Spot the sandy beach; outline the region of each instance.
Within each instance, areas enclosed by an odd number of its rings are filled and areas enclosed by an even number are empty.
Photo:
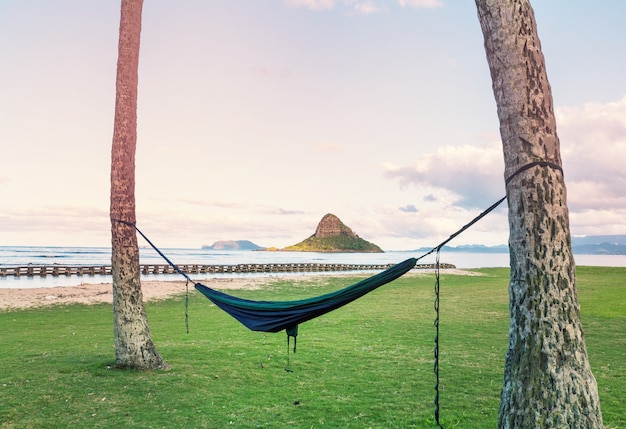
[[[100,283],[98,284],[82,284],[77,286],[44,288],[12,288],[0,289],[0,310],[15,309],[21,309],[58,304],[80,303],[85,304],[112,303],[112,283]],[[142,286],[144,301],[163,299],[179,294],[185,294],[185,281],[143,281]],[[213,279],[204,283],[211,287],[222,290],[235,289],[252,289],[261,287],[265,283],[273,278],[235,278],[231,279]],[[193,284],[188,287],[193,291]]]
[[[112,283],[100,283],[98,284],[83,284],[69,287],[35,288],[0,288],[0,310],[22,309],[52,305],[78,303],[87,304],[112,303]],[[316,273],[296,276],[282,276],[235,278],[226,278],[203,280],[202,283],[219,290],[254,289],[262,288],[266,284],[279,280],[286,279],[295,283],[309,281],[314,278],[321,279],[325,277],[354,277],[355,273],[320,274]],[[185,294],[185,281],[143,281],[142,286],[144,301],[163,299],[179,294]],[[448,269],[441,273],[461,275],[481,275],[471,271]],[[432,270],[422,270],[404,275],[411,276],[432,274]],[[193,284],[188,286],[193,292]]]

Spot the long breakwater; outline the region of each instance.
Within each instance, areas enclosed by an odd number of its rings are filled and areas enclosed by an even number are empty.
[[[300,273],[311,272],[335,272],[356,271],[385,270],[394,264],[345,264],[323,263],[283,263],[281,264],[244,264],[222,265],[184,264],[178,265],[179,269],[186,274],[217,274],[240,273],[285,273],[296,272]],[[26,265],[28,266],[0,267],[0,276],[5,277],[11,276],[16,277],[76,276],[91,275],[111,275],[113,268],[109,265],[85,266],[41,265]],[[172,265],[164,264],[140,264],[140,274],[152,275],[167,274],[178,274]],[[417,264],[415,269],[434,269],[436,264]],[[456,268],[451,264],[439,264],[440,268]]]

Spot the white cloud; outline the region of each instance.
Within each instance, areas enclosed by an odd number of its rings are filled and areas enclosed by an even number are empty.
[[[424,245],[426,239],[428,245],[434,245],[446,238],[500,198],[505,194],[503,173],[504,167],[502,151],[499,141],[480,147],[467,145],[442,147],[434,153],[425,154],[410,164],[401,166],[386,164],[384,174],[388,178],[398,180],[402,187],[412,186],[421,197],[413,203],[397,208],[396,213],[386,216],[392,220],[385,225],[389,235],[414,239]],[[489,244],[502,244],[506,242],[506,232],[508,228],[505,203],[490,215],[488,222],[479,222],[455,240],[453,245],[478,243]]]
[[[179,202],[191,205],[204,206],[214,208],[222,208],[233,209],[246,208],[245,204],[238,202],[234,201],[220,200],[209,200],[194,198],[179,198]]]
[[[376,205],[368,210],[372,215],[360,220],[359,230],[367,231],[367,239],[382,245],[386,250],[397,249],[407,249],[425,246],[429,247],[437,245],[470,221],[481,212],[483,208],[469,210],[461,207],[450,205],[447,200],[433,201],[422,199],[403,207],[393,207]],[[486,218],[478,222],[454,240],[451,245],[482,243],[492,245],[506,243],[508,227],[506,203],[502,203],[499,207]]]
[[[0,240],[4,243],[19,243],[23,245],[57,245],[61,243],[68,243],[65,245],[108,245],[110,241],[110,224],[108,211],[98,208],[74,206],[40,206],[36,208],[14,209],[5,210],[0,216]]]
[[[333,9],[335,5],[335,0],[284,0],[287,5],[298,7],[304,7],[310,10],[320,11]]]
[[[341,2],[346,7],[350,9],[352,13],[359,15],[372,15],[388,11],[387,7],[372,0],[344,0]],[[302,7],[314,11],[323,11],[335,9],[337,2],[334,0],[284,0],[285,4],[294,7]],[[439,0],[399,0],[398,3],[401,7],[405,7],[417,9],[429,9],[442,7],[443,3]]]
[[[399,208],[400,211],[408,213],[417,213],[418,211],[417,207],[413,204],[409,204],[405,206]]]
[[[626,209],[613,209],[609,210],[589,209],[585,209],[580,211],[570,212],[570,221],[573,235],[603,235],[626,234]]]
[[[280,208],[273,210],[272,213],[275,214],[282,216],[304,215],[306,213],[302,210],[293,210],[287,209]]]
[[[362,2],[357,2],[353,7],[354,11],[358,14],[365,15],[370,15],[386,11],[387,8],[381,7],[372,1],[364,1]]]
[[[623,192],[626,187],[626,171],[623,166],[626,159],[626,96],[619,101],[607,103],[588,103],[581,107],[565,107],[556,109],[557,123],[566,181],[568,189],[568,205],[571,210],[603,210],[626,209],[626,197]]]
[[[403,7],[409,7],[417,9],[420,8],[437,8],[443,6],[443,2],[439,0],[398,0],[398,4]]]
[[[626,170],[623,165],[626,160],[626,96],[619,101],[607,103],[589,103],[581,106],[558,108],[556,112],[568,197],[568,207],[570,211],[572,232],[576,234],[623,234],[626,230]],[[452,205],[468,209],[485,208],[505,193],[503,174],[503,158],[500,142],[484,147],[466,146],[446,146],[431,154],[427,154],[407,165],[385,165],[384,176],[398,180],[401,186],[413,185],[421,189],[436,189],[425,201],[453,197]]]
[[[436,153],[428,154],[408,165],[403,166],[385,165],[384,175],[389,178],[397,179],[402,186],[413,185],[420,187],[425,186],[449,191],[455,195],[455,205],[467,208],[481,208],[486,207],[505,194],[503,175],[503,157],[499,144],[494,144],[488,147],[478,147],[466,145],[460,146],[446,146],[439,149]]]

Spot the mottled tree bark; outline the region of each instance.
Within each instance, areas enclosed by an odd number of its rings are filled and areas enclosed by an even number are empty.
[[[603,427],[596,381],[590,369],[581,322],[575,280],[575,267],[572,251],[565,186],[551,92],[532,8],[528,0],[476,0],[497,106],[504,152],[509,214],[511,271],[510,278],[510,327],[499,418],[499,428],[599,428]]]
[[[166,367],[165,363],[156,350],[151,338],[151,334],[143,304],[139,266],[139,252],[136,234],[134,227],[135,219],[135,152],[136,148],[138,69],[142,8],[143,0],[122,0],[117,71],[114,131],[112,146],[110,212],[111,220],[114,329],[114,338],[117,366],[141,369],[153,369]]]

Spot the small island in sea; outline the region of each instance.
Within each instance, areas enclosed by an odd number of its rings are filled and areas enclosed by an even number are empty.
[[[202,245],[202,250],[252,250],[250,251],[258,250],[262,250],[266,249],[252,242],[248,240],[224,240],[222,241],[217,241],[211,245]]]
[[[279,250],[286,251],[317,252],[334,252],[339,253],[343,252],[368,253],[384,253],[384,251],[378,246],[361,238],[356,234],[335,215],[330,213],[325,215],[319,223],[314,234],[300,243],[286,247]]]

